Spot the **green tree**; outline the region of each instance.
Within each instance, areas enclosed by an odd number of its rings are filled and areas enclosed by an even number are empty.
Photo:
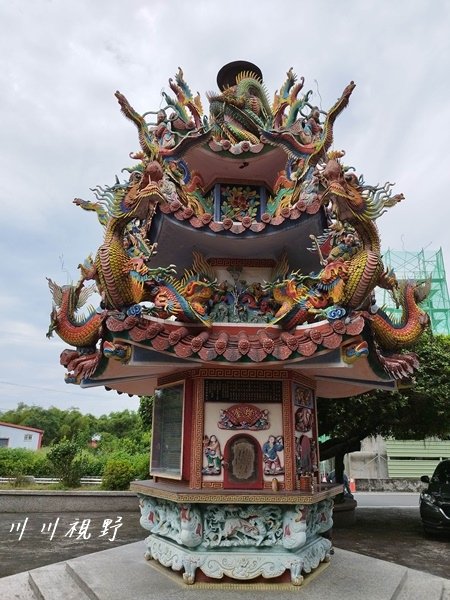
[[[65,411],[62,418],[62,422],[58,434],[58,438],[61,439],[67,438],[68,439],[74,440],[83,435],[89,439],[91,426],[92,416],[90,415],[84,415],[76,408],[71,408]]]
[[[398,439],[421,439],[432,436],[443,438],[450,438],[450,337],[425,334],[415,349],[421,365],[416,373],[414,384],[410,387],[393,392],[379,390],[345,399],[339,400],[321,398],[318,402],[319,434],[331,437],[320,445],[320,455],[322,460],[335,457],[336,481],[342,481],[343,473],[343,457],[347,453],[359,450],[361,441],[367,436],[374,435],[392,436]]]
[[[48,445],[60,439],[59,434],[60,428],[63,422],[64,411],[54,407],[47,409],[37,406],[30,406],[24,403],[19,403],[18,407],[14,410],[10,410],[2,414],[2,420],[6,422],[12,423],[44,430],[43,444]]]
[[[141,430],[141,425],[138,414],[135,412],[127,409],[119,412],[113,412],[108,415],[102,415],[98,420],[97,424],[99,433],[106,432],[111,434],[119,438],[124,437],[128,437],[132,438],[135,437],[136,433]]]
[[[154,396],[141,396],[138,411],[139,416],[143,425],[144,429],[148,430],[152,430],[153,410]]]
[[[63,439],[77,439],[83,436],[86,440],[95,432],[96,428],[97,419],[91,415],[84,415],[76,408],[71,408],[68,410],[62,410],[56,407],[44,408],[23,403],[19,403],[16,409],[10,410],[2,414],[2,420],[6,422],[32,427],[44,430],[43,441],[43,445],[48,446],[57,443]]]

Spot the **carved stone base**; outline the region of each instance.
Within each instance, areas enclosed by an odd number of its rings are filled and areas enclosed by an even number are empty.
[[[303,579],[302,572],[308,573],[322,561],[330,559],[331,542],[321,536],[332,527],[332,500],[328,499],[306,506],[302,504],[288,505],[221,505],[180,504],[147,496],[140,496],[141,525],[151,533],[147,540],[147,559],[155,559],[163,565],[177,571],[184,570],[183,576],[186,583],[194,583],[196,570],[200,569],[207,577],[218,579],[225,577],[240,580],[254,579],[260,576],[270,579],[278,577],[286,571],[290,571],[292,585],[300,585]]]
[[[297,586],[302,584],[303,580],[302,572],[309,573],[323,561],[328,561],[331,544],[329,540],[319,537],[311,541],[297,551],[292,552],[279,548],[268,549],[248,548],[249,549],[235,548],[229,551],[218,551],[184,548],[173,542],[158,537],[151,534],[146,541],[148,549],[146,555],[147,559],[153,558],[163,565],[177,571],[184,570],[183,579],[188,585],[195,582],[196,570],[200,569],[206,576],[215,579],[220,579],[225,576],[238,580],[249,580],[261,576],[268,579],[278,577],[289,569],[292,584]]]

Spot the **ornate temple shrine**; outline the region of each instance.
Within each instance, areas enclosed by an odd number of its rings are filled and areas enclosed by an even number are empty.
[[[330,555],[331,542],[326,535],[332,524],[333,498],[342,488],[320,483],[316,398],[343,398],[377,388],[393,390],[417,368],[417,356],[404,350],[415,342],[427,324],[427,317],[418,304],[427,292],[425,284],[398,281],[383,265],[375,220],[404,197],[393,193],[392,184],[370,185],[344,161],[345,152],[332,150],[334,121],[348,104],[355,85],[351,81],[331,108],[322,110],[291,69],[270,103],[259,68],[240,60],[222,67],[217,77],[218,91],[208,93],[209,113],[205,114],[199,94],[193,96],[181,70],[169,81],[170,93],[163,92],[163,109],[139,113],[119,91],[115,94],[123,113],[137,128],[139,148],[130,155],[130,163],[110,187],[94,187],[92,200],[74,199],[75,205],[96,214],[105,235],[96,255],[83,261],[79,283],[63,287],[49,280],[54,302],[50,328],[72,347],[60,354],[67,381],[84,387],[99,386],[131,394],[155,395],[150,479],[131,484],[140,499],[143,527],[149,531],[146,556],[183,573],[186,582],[227,577],[238,580],[286,577],[295,585]],[[375,304],[375,287],[389,289],[403,310],[402,319],[395,323]],[[100,308],[81,314],[77,312],[95,289],[101,296]]]

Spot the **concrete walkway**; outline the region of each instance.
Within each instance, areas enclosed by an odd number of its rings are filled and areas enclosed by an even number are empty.
[[[291,598],[297,593],[304,600],[345,600],[351,599],[378,600],[450,600],[450,580],[434,576],[395,564],[339,549],[335,553],[330,563],[322,566],[314,573],[306,578],[302,587],[274,584],[271,590],[267,584],[217,585],[186,586],[175,572],[163,571],[152,561],[147,563],[143,557],[145,546],[142,541],[127,545],[83,556],[0,579],[0,599],[5,600],[95,600],[157,600],[210,599],[211,587],[215,586],[221,600],[250,599],[249,592],[257,593],[259,600],[273,600],[275,592],[277,600]]]

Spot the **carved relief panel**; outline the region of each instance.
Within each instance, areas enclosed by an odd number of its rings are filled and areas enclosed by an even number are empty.
[[[317,472],[318,468],[317,438],[316,419],[316,406],[313,391],[297,383],[293,383],[292,387],[295,446],[296,469],[297,475],[303,475]]]
[[[233,489],[260,489],[269,484],[275,476],[283,482],[284,474],[284,438],[282,412],[282,382],[262,380],[253,381],[243,380],[207,380],[205,382],[205,413],[203,445],[202,479],[204,484]]]

